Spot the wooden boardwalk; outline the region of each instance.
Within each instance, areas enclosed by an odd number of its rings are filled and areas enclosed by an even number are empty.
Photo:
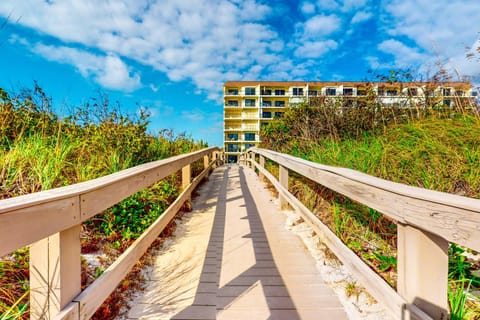
[[[236,165],[218,167],[199,191],[200,196],[193,201],[193,212],[188,214],[177,231],[177,235],[158,256],[153,269],[150,273],[146,290],[134,298],[127,319],[289,319],[347,319],[347,315],[333,290],[324,283],[311,257],[298,237],[285,228],[285,216],[279,213],[278,207],[252,170]]]

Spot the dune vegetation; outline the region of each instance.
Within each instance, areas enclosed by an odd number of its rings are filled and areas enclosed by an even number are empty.
[[[352,107],[351,102],[336,100],[321,100],[299,105],[286,111],[283,117],[262,128],[262,147],[289,154],[323,164],[354,169],[381,178],[414,186],[476,198],[480,198],[480,119],[477,106],[471,103],[463,103],[459,99],[454,109],[433,101],[423,101],[405,106],[382,105],[372,91],[369,95]],[[288,188],[355,252],[384,278],[392,287],[396,287],[396,224],[378,212],[355,202],[299,176],[292,175]],[[450,301],[452,319],[480,319],[480,299],[472,294],[480,289],[480,262],[478,254],[451,243],[449,251]],[[269,168],[275,174],[277,167],[270,163]],[[477,259],[472,259],[472,255],[477,255]]]
[[[153,134],[148,131],[149,114],[141,109],[137,114],[126,114],[118,104],[110,101],[106,95],[99,93],[82,105],[72,107],[69,114],[60,116],[53,111],[52,100],[36,83],[33,88],[11,93],[0,88],[0,199],[8,198],[81,182],[109,174],[129,167],[206,147],[206,143],[194,140],[185,134],[176,134],[169,129]],[[92,282],[103,270],[163,212],[178,194],[181,177],[174,175],[126,199],[114,207],[84,223],[82,231],[82,253],[100,252],[103,260],[93,268],[86,259],[82,260],[82,287]],[[0,259],[0,320],[28,318],[29,311],[28,300],[28,249],[24,248]],[[121,306],[120,293],[116,292],[98,311],[94,319],[113,319]],[[125,291],[134,283],[127,278],[117,291]]]

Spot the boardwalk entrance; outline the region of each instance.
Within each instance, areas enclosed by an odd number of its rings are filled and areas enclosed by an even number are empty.
[[[136,297],[128,314],[128,319],[290,319],[347,319],[346,314],[336,295],[323,281],[312,258],[296,235],[285,229],[285,218],[279,211],[271,196],[264,188],[252,170],[236,165],[218,167],[199,191],[200,196],[193,201],[193,211],[178,228],[178,235],[158,257],[144,293]]]

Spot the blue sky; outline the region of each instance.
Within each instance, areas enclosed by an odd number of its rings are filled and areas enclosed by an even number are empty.
[[[153,133],[163,128],[187,133],[212,145],[221,145],[223,139],[222,128],[223,113],[221,96],[222,84],[228,80],[373,80],[368,70],[381,74],[392,68],[411,68],[423,76],[435,73],[439,63],[451,71],[453,75],[470,76],[479,81],[480,61],[466,59],[467,47],[479,47],[480,17],[480,0],[324,0],[313,1],[251,0],[109,0],[0,0],[0,18],[7,23],[0,30],[0,87],[9,90],[32,86],[36,80],[52,98],[57,111],[63,113],[70,105],[79,105],[100,90],[108,94],[111,100],[120,102],[125,112],[135,113],[141,107],[148,108],[152,115],[150,129]]]

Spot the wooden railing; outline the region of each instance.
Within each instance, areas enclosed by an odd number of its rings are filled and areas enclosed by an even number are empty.
[[[374,298],[383,303],[395,319],[447,319],[449,311],[447,297],[448,275],[448,248],[450,241],[480,252],[480,200],[414,187],[388,181],[364,174],[353,170],[322,165],[287,155],[259,148],[251,148],[243,156],[246,163],[257,169],[261,178],[267,178],[279,192],[280,206],[288,204],[295,209],[320,237],[329,248],[347,267]],[[376,273],[372,270],[354,253],[325,225],[295,197],[288,190],[289,169],[313,181],[378,211],[396,222],[398,227],[397,262],[397,291],[393,289]],[[265,158],[269,159],[279,165],[279,180],[264,168]]]
[[[201,180],[208,176],[213,166],[224,158],[217,147],[212,147],[195,152],[145,164],[93,180],[69,186],[17,197],[0,201],[0,257],[29,244],[30,246],[30,299],[31,319],[89,319],[125,276],[180,209],[185,202],[191,198],[191,193]],[[94,282],[82,292],[80,288],[81,282],[80,235],[81,223],[138,191],[143,189],[174,173],[182,169],[182,179],[183,191],[171,206]],[[203,158],[204,170],[192,180],[190,166],[194,162]]]

